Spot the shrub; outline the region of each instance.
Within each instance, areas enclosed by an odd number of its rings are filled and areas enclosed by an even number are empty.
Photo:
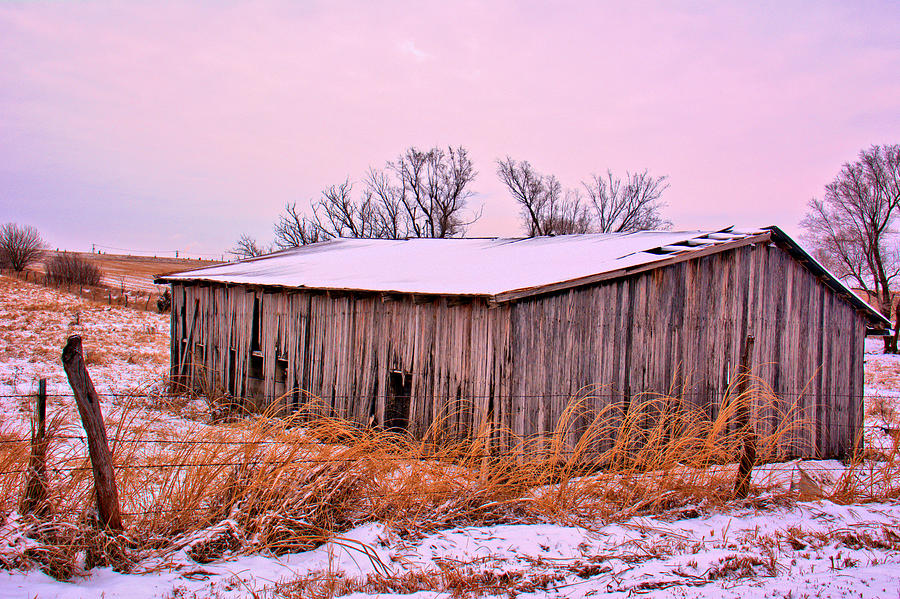
[[[21,226],[15,223],[7,223],[0,226],[0,267],[13,269],[19,273],[31,264],[40,260],[43,256],[45,244],[37,229],[29,225]]]
[[[96,286],[100,284],[101,276],[101,271],[92,261],[82,258],[79,254],[63,253],[55,256],[46,262],[46,271],[49,279],[55,283],[66,284],[73,284],[85,286]]]
[[[171,295],[168,288],[164,290],[164,294],[159,297],[157,301],[157,307],[159,313],[164,313],[169,311],[171,307]]]

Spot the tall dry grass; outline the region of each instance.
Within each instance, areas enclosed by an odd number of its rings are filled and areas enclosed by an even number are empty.
[[[700,505],[719,505],[734,498],[735,478],[747,431],[735,425],[740,413],[771,414],[780,424],[757,439],[757,461],[774,461],[794,451],[810,431],[801,411],[754,384],[744,394],[730,389],[714,415],[678,397],[647,396],[594,413],[589,394],[569,405],[554,434],[538,439],[516,439],[506,431],[482,430],[465,439],[447,439],[443,422],[436,422],[421,439],[322,416],[314,400],[288,418],[262,413],[224,424],[183,423],[176,428],[163,414],[149,419],[144,392],[130,397],[107,419],[126,530],[120,537],[96,532],[90,463],[77,425],[56,421],[50,426],[50,518],[41,522],[17,515],[28,457],[28,443],[0,442],[0,511],[6,522],[0,529],[0,565],[9,569],[37,565],[64,579],[85,566],[109,562],[126,571],[138,562],[159,566],[182,552],[201,563],[232,553],[263,552],[279,554],[310,549],[361,523],[379,520],[406,537],[453,526],[505,523],[546,522],[594,527],[640,514]],[[900,497],[897,446],[877,463],[857,457],[827,497],[842,503]],[[500,452],[495,438],[506,439]],[[0,431],[0,441],[13,437]]]

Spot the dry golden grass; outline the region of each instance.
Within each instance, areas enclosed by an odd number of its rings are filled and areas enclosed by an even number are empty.
[[[884,425],[891,428],[900,430],[900,410],[898,410],[898,398],[894,397],[876,396],[866,398],[865,416],[875,420]]]
[[[61,438],[80,433],[75,426],[56,423],[50,449],[52,522],[28,524],[46,540],[47,552],[4,559],[17,567],[30,560],[58,576],[73,572],[76,553],[87,550],[96,564],[114,560],[124,570],[141,557],[170,555],[180,550],[202,563],[230,553],[263,552],[280,554],[310,549],[362,523],[379,520],[406,537],[455,526],[539,522],[596,527],[632,516],[703,504],[707,508],[733,500],[737,462],[743,450],[743,434],[733,426],[737,412],[749,402],[756,408],[777,403],[756,387],[751,393],[728,396],[714,421],[677,398],[654,397],[632,402],[627,414],[598,413],[580,436],[571,434],[574,423],[583,421],[583,402],[574,403],[550,439],[520,440],[507,450],[486,454],[487,438],[447,439],[439,422],[421,440],[315,415],[315,405],[286,419],[259,415],[216,426],[196,423],[174,429],[163,414],[154,422],[140,406],[148,398],[134,397],[108,421],[126,527],[123,537],[107,537],[92,529],[92,478],[84,446]],[[879,464],[857,459],[826,497],[844,503],[900,497],[897,448]],[[804,419],[785,417],[786,427],[758,440],[758,459],[778,459]],[[15,511],[24,482],[24,473],[0,476],[0,512]],[[0,472],[22,470],[27,460],[27,444],[0,444]],[[797,495],[782,491],[785,501]]]
[[[487,568],[482,564],[442,563],[439,568],[424,570],[415,570],[396,575],[375,574],[359,579],[332,572],[314,572],[291,581],[271,586],[262,593],[255,593],[254,597],[276,597],[288,599],[319,599],[344,596],[352,593],[405,595],[423,591],[446,593],[451,598],[494,596],[516,597],[520,593],[531,593],[547,590],[550,584],[561,580],[572,574],[587,578],[596,570],[607,571],[595,565],[562,567],[551,573],[518,570],[498,572]]]
[[[176,272],[214,265],[222,263],[220,261],[202,260],[193,259],[112,254],[101,254],[81,253],[82,256],[95,262],[104,273],[112,277],[121,276],[132,276],[143,277],[152,282],[153,277],[160,274]]]

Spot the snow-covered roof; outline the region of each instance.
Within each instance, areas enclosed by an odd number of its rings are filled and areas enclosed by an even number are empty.
[[[295,288],[477,296],[503,301],[621,276],[741,245],[769,241],[776,234],[819,268],[829,280],[829,286],[857,300],[859,309],[875,312],[800,248],[792,239],[775,227],[741,230],[731,227],[716,231],[650,231],[527,238],[406,239],[402,240],[364,239],[335,239],[246,260],[161,276],[155,282],[202,281]]]

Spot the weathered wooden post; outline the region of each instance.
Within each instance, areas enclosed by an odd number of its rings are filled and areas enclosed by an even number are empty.
[[[87,437],[94,479],[99,518],[102,525],[111,531],[122,531],[122,523],[117,488],[115,480],[111,454],[100,408],[100,401],[84,363],[81,336],[71,335],[62,353],[62,362],[72,389]]]
[[[745,342],[740,361],[738,385],[737,389],[739,402],[737,413],[737,422],[743,442],[743,451],[738,470],[738,476],[735,483],[735,494],[737,498],[746,498],[749,492],[752,470],[756,460],[757,439],[750,418],[750,401],[749,392],[751,367],[755,337],[748,335]]]
[[[27,473],[26,485],[21,507],[21,514],[33,514],[39,517],[45,516],[49,511],[49,505],[47,501],[47,494],[48,490],[46,460],[47,447],[46,430],[46,379],[40,379],[39,382],[31,433],[31,451]]]

